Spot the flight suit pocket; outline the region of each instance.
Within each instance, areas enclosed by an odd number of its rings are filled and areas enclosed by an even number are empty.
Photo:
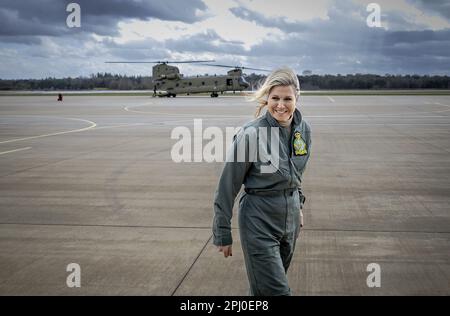
[[[252,290],[255,296],[268,296],[289,295],[290,291],[288,284],[285,270],[278,247],[270,247],[263,249],[252,249],[249,253],[250,276],[252,280]]]
[[[292,160],[298,172],[303,173],[303,169],[304,169],[308,159],[308,156],[306,155],[302,155],[304,156],[296,156],[292,157]]]

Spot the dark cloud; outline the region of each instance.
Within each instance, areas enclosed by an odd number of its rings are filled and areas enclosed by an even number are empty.
[[[211,52],[215,53],[238,54],[244,54],[246,53],[242,42],[236,41],[229,41],[225,40],[218,35],[214,30],[207,30],[201,33],[195,34],[191,36],[180,39],[175,40],[171,39],[166,41],[165,44],[166,48],[176,51],[181,52],[187,51],[188,52]]]
[[[287,33],[307,31],[309,26],[305,23],[299,22],[287,22],[286,18],[280,17],[273,17],[269,18],[255,11],[250,10],[244,7],[235,7],[228,10],[237,17],[257,24],[266,27],[272,27],[277,28]]]
[[[450,2],[447,0],[408,0],[409,3],[411,3],[417,7],[417,8],[429,13],[432,13],[437,14],[447,19],[448,20],[450,20]]]
[[[294,32],[280,38],[267,39],[256,45],[252,46],[247,55],[256,57],[261,61],[267,60],[274,64],[278,64],[283,61],[298,64],[301,69],[309,69],[322,73],[364,72],[381,73],[389,72],[408,73],[448,73],[450,66],[450,29],[443,30],[397,31],[388,30],[381,28],[371,28],[367,26],[364,13],[359,7],[343,6],[339,2],[339,6],[333,6],[328,11],[329,20],[316,20],[304,22],[302,29],[307,29],[307,32]],[[266,26],[273,25],[270,20],[259,17],[257,22]],[[243,15],[249,19],[254,19],[254,14]],[[281,30],[282,25],[278,24]]]
[[[57,24],[52,21],[38,21],[37,19],[33,19],[23,18],[19,12],[14,10],[2,8],[0,10],[0,36],[41,36],[39,35],[57,36],[62,34],[68,31],[67,27],[64,20]]]
[[[129,19],[137,19],[142,20],[157,19],[169,21],[179,21],[187,23],[192,23],[202,19],[196,15],[198,10],[203,11],[207,9],[206,5],[200,0],[171,0],[161,1],[145,0],[137,1],[115,0],[80,0],[74,1],[81,6],[81,28],[68,28],[65,21],[70,12],[66,12],[66,5],[72,1],[50,0],[28,1],[6,0],[0,0],[0,36],[34,35],[53,36],[59,36],[81,32],[96,33],[100,35],[117,35],[117,22]]]
[[[403,43],[418,44],[426,46],[433,42],[442,42],[440,43],[450,42],[450,29],[446,29],[444,30],[437,30],[407,31],[402,31],[386,32],[385,39],[385,43],[388,45],[394,45]],[[450,52],[447,53],[450,54]]]
[[[126,61],[134,60],[138,61],[142,60],[146,60],[150,61],[163,59],[164,60],[170,59],[170,52],[166,48],[164,43],[162,42],[151,39],[139,40],[127,42],[126,44],[120,44],[108,39],[106,39],[101,42],[101,44],[108,52],[112,58],[114,58]]]
[[[29,45],[38,45],[42,43],[42,39],[40,37],[32,36],[9,36],[1,37],[0,35],[0,42],[5,43],[13,43]]]

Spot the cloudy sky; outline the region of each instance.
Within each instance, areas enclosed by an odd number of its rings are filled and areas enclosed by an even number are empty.
[[[151,75],[151,65],[105,64],[107,60],[149,61],[170,60],[215,59],[217,63],[271,69],[281,66],[290,66],[300,73],[306,69],[319,74],[375,73],[380,74],[450,74],[450,0],[376,0],[381,10],[381,27],[369,27],[367,5],[376,1],[354,0],[180,0],[80,0],[76,1],[54,0],[0,0],[0,79],[88,76],[93,73],[104,72],[133,75]],[[69,14],[66,9],[70,2],[79,3],[81,10],[81,27],[69,28],[65,22]],[[223,73],[226,69],[186,64],[179,67],[185,75]]]

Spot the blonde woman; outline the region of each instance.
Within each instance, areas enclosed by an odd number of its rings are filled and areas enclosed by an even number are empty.
[[[305,122],[297,106],[300,93],[299,81],[295,73],[290,68],[284,68],[273,71],[267,78],[264,83],[254,95],[253,100],[259,103],[256,119],[246,124],[235,137],[222,172],[214,198],[213,242],[223,254],[225,258],[232,255],[232,242],[231,223],[233,204],[243,183],[245,188],[239,198],[239,226],[240,236],[250,288],[250,295],[261,296],[291,295],[286,274],[294,252],[297,237],[303,224],[301,209],[305,200],[301,190],[302,175],[310,156],[311,146],[311,130],[309,124]],[[236,159],[237,155],[246,159]],[[273,144],[272,139],[278,140]],[[267,133],[260,132],[265,129]]]

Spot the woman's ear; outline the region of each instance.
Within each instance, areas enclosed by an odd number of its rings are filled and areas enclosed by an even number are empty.
[[[299,106],[300,101],[299,103],[300,99],[300,92],[298,91],[296,95],[295,103],[297,107],[298,104]]]

